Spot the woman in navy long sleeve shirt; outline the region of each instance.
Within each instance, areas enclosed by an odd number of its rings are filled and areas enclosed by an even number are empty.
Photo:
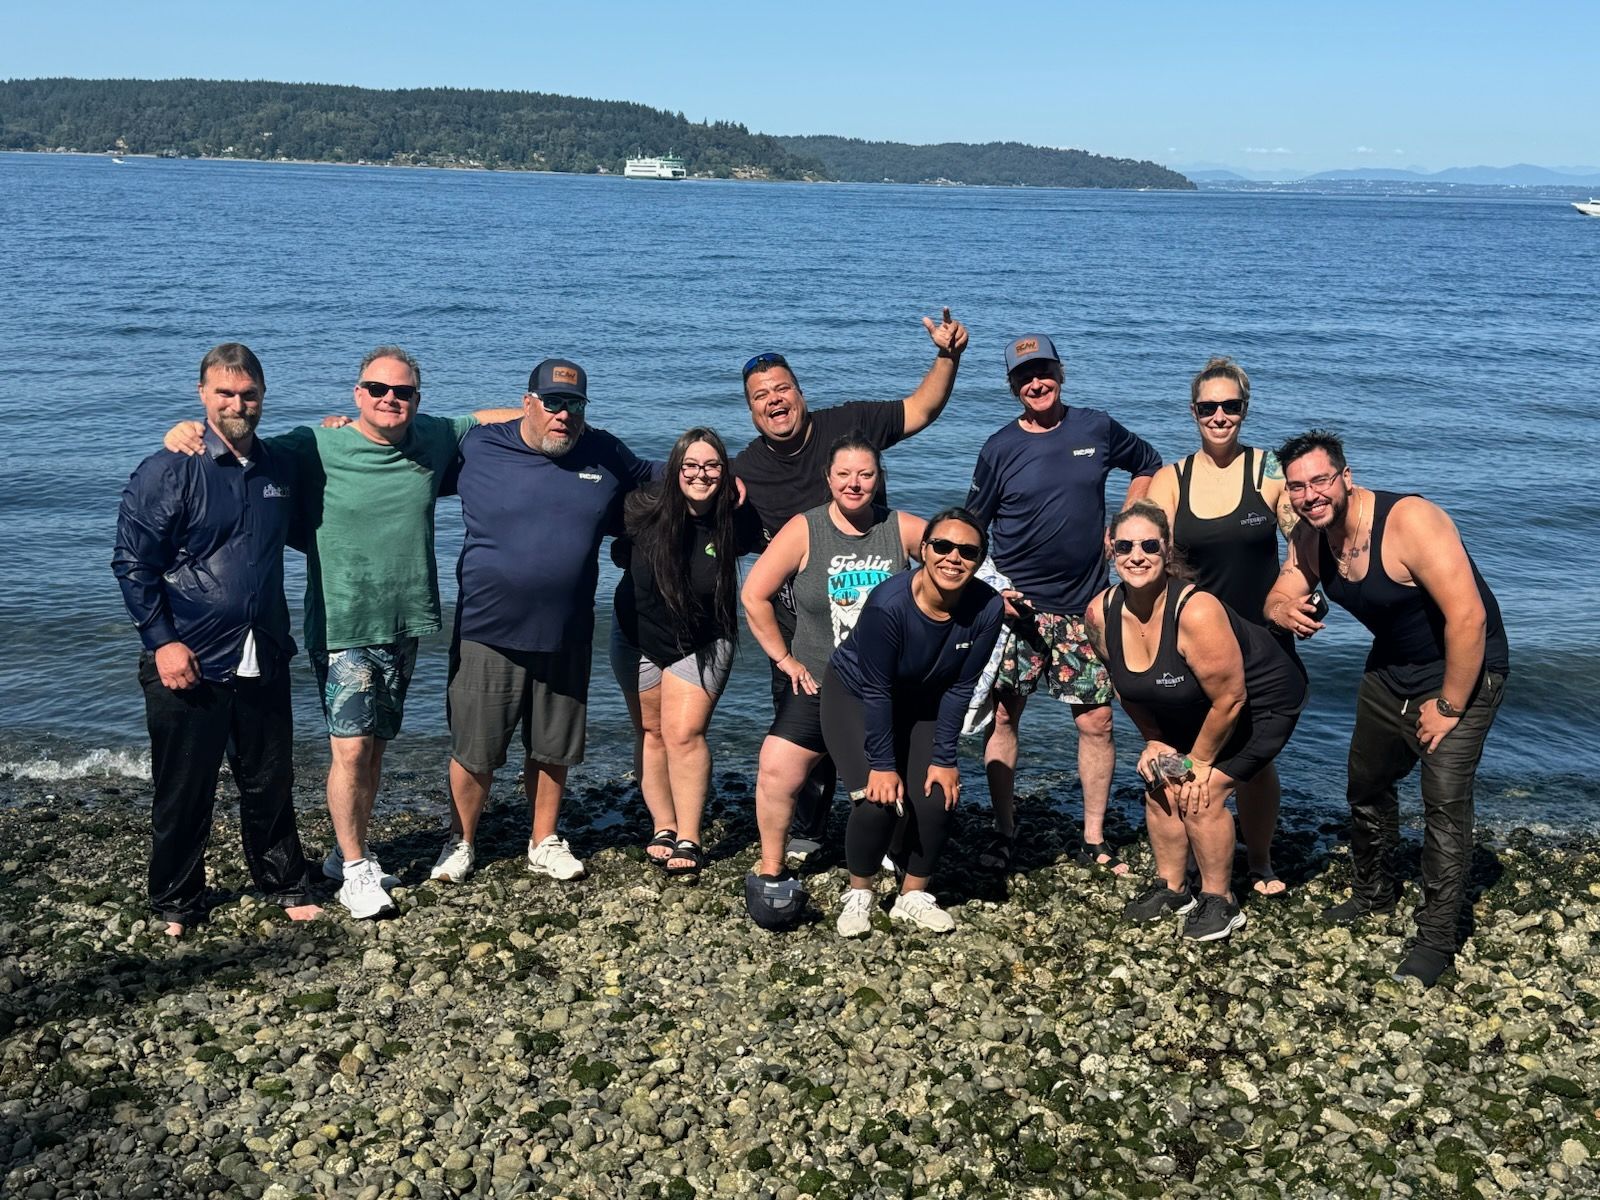
[[[986,534],[967,510],[957,508],[938,513],[927,525],[922,544],[922,568],[881,583],[869,597],[852,636],[833,653],[821,694],[824,741],[854,802],[845,840],[850,883],[837,924],[841,936],[866,934],[873,902],[873,878],[903,818],[905,878],[889,917],[935,932],[949,932],[955,923],[926,889],[947,836],[948,816],[961,792],[955,745],[977,679],[998,637],[1004,604],[997,591],[973,577],[986,552]]]

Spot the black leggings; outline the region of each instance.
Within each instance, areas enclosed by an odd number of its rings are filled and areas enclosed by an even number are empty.
[[[870,877],[878,871],[899,829],[905,869],[909,875],[923,877],[933,875],[950,829],[943,788],[937,785],[928,796],[922,792],[932,753],[937,714],[934,710],[903,718],[897,710],[894,728],[895,768],[905,785],[905,817],[898,817],[894,808],[862,800],[853,801],[846,834],[846,866],[853,876]],[[847,690],[830,666],[822,687],[822,722],[824,738],[845,789],[851,793],[865,789],[871,769],[865,751],[864,704]]]

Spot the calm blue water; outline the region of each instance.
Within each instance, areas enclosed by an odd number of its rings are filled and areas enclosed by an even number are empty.
[[[737,368],[755,350],[787,352],[813,405],[905,395],[932,360],[919,318],[948,303],[973,334],[952,405],[937,425],[888,457],[895,502],[922,513],[963,498],[977,445],[1016,411],[1003,385],[1002,344],[1017,331],[1049,331],[1068,360],[1069,400],[1108,409],[1171,458],[1193,448],[1186,381],[1209,354],[1231,353],[1251,371],[1256,397],[1246,436],[1266,446],[1314,422],[1343,430],[1361,483],[1424,492],[1447,507],[1499,597],[1512,640],[1515,672],[1479,787],[1486,821],[1592,825],[1597,790],[1576,768],[1593,757],[1600,658],[1600,576],[1593,570],[1597,353],[1600,225],[1558,202],[715,183],[643,185],[618,179],[270,164],[0,155],[0,646],[0,773],[136,771],[144,740],[133,634],[108,565],[118,494],[127,474],[174,420],[199,415],[194,370],[211,343],[243,339],[263,357],[270,382],[264,432],[347,410],[359,356],[374,343],[400,341],[423,362],[426,409],[445,414],[518,401],[534,361],[570,355],[590,370],[593,421],[657,457],[686,424],[709,420],[737,447],[752,435]],[[1336,613],[1331,628],[1304,649],[1316,695],[1282,766],[1292,805],[1339,810],[1352,699],[1366,642],[1349,618]],[[442,638],[425,649],[397,759],[420,790],[443,778]],[[768,716],[764,664],[752,643],[712,729],[720,769],[748,770]],[[587,781],[619,775],[630,756],[625,713],[602,659],[596,663]],[[1071,776],[1066,714],[1035,703],[1023,786],[1063,786]],[[459,509],[445,500],[437,517],[448,589],[459,540]],[[309,771],[323,759],[308,685],[296,696]],[[602,646],[614,571],[602,574]],[[291,600],[304,578],[291,554]]]

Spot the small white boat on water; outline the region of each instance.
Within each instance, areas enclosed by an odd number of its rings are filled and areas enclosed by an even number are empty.
[[[653,179],[668,180],[683,179],[687,177],[686,165],[683,159],[669,154],[668,156],[631,158],[626,160],[624,177],[632,179]]]
[[[1574,208],[1576,208],[1579,212],[1592,217],[1600,217],[1600,201],[1593,198],[1586,202],[1572,202]]]
[[[120,165],[125,165],[125,161],[123,158],[114,156],[112,159],[113,164]]]

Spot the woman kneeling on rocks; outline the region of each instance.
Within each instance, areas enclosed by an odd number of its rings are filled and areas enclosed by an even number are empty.
[[[874,878],[902,820],[905,877],[889,917],[935,932],[950,932],[955,922],[926,890],[947,836],[949,812],[961,793],[956,748],[965,710],[999,635],[1004,602],[994,589],[973,577],[987,550],[987,536],[971,513],[954,507],[937,514],[928,523],[921,544],[922,569],[896,576],[873,590],[850,638],[832,654],[822,689],[822,725],[827,748],[854,803],[846,834],[846,862],[851,879],[836,926],[843,937],[861,936],[869,932]]]
[[[660,485],[630,494],[623,514],[627,537],[616,555],[626,569],[615,593],[611,661],[636,730],[636,770],[656,831],[645,852],[670,874],[697,875],[703,864],[700,827],[712,767],[706,729],[730,673],[737,634],[738,556],[746,550],[736,529],[734,490],[728,478],[726,447],[713,429],[698,427],[687,430],[673,445]]]
[[[1086,614],[1089,631],[1105,661],[1124,709],[1148,740],[1137,766],[1147,784],[1146,817],[1159,878],[1123,910],[1126,919],[1149,922],[1169,913],[1188,914],[1183,936],[1200,941],[1226,938],[1245,923],[1230,886],[1236,828],[1225,803],[1228,796],[1272,762],[1293,732],[1307,692],[1304,676],[1265,628],[1246,622],[1215,597],[1188,584],[1174,557],[1167,517],[1157,505],[1140,500],[1116,516],[1110,526],[1112,561],[1122,582],[1097,596]],[[1201,894],[1192,898],[1186,885],[1186,862],[1192,852],[1201,874]]]

